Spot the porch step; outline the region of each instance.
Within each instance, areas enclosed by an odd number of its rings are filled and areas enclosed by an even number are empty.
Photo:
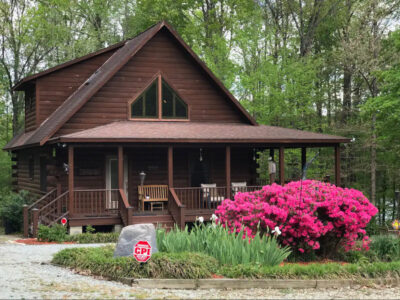
[[[175,223],[173,217],[169,214],[164,214],[160,215],[134,215],[132,219],[132,223],[131,225],[137,224],[150,223],[154,224],[155,227],[161,227],[166,229],[169,230],[173,228]]]

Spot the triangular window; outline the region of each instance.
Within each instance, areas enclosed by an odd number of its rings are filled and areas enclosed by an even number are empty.
[[[130,104],[130,115],[133,119],[137,118],[166,119],[188,119],[188,106],[167,82],[159,76],[154,80],[146,90]],[[161,87],[161,93],[159,93],[159,87]]]
[[[131,118],[158,118],[158,94],[157,81],[154,81],[137,99],[137,100],[132,103],[131,108]]]
[[[183,118],[187,118],[187,105],[174,91],[163,79],[162,82],[162,118],[171,118],[176,119]]]

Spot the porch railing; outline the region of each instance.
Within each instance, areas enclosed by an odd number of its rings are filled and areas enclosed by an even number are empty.
[[[213,187],[209,188],[195,187],[188,187],[186,188],[173,188],[176,195],[179,200],[188,210],[199,209],[210,209],[215,210],[226,198],[226,194],[227,190],[226,187]],[[261,190],[263,186],[246,186],[244,187],[238,187],[232,188],[231,193],[232,199],[237,192],[251,192]],[[168,202],[171,203],[171,201]]]
[[[174,188],[169,188],[168,199],[168,209],[174,220],[177,225],[182,229],[185,227],[185,206],[182,204],[177,195]]]
[[[74,206],[73,210],[74,214],[83,215],[91,215],[118,214],[119,209],[120,195],[120,189],[93,189],[83,190],[77,189],[79,190],[74,190]]]
[[[132,224],[133,212],[133,207],[131,206],[130,205],[127,197],[124,190],[123,189],[119,189],[119,204],[118,202],[119,213],[123,223],[126,226]]]

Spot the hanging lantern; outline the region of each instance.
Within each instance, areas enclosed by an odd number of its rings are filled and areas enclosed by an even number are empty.
[[[203,160],[202,152],[202,148],[200,148],[199,155],[199,161],[202,162]]]

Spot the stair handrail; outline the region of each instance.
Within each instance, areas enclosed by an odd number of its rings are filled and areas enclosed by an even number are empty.
[[[182,204],[177,195],[173,187],[170,187],[169,190],[170,194],[172,197],[172,201],[168,201],[168,209],[173,217],[175,221],[181,229],[184,229],[185,225],[185,205]]]
[[[49,197],[52,193],[57,192],[57,188],[55,188],[44,195],[32,204],[28,206],[28,210],[32,209],[34,207],[39,203],[45,199],[45,198]]]
[[[125,226],[132,224],[133,212],[133,208],[129,203],[128,199],[125,193],[124,189],[119,189],[120,196],[119,207],[121,218]]]
[[[46,208],[52,204],[57,201],[61,198],[68,194],[69,192],[68,190],[66,191],[60,195],[55,198],[55,199],[51,201],[41,208],[40,207],[39,212],[43,211]]]

